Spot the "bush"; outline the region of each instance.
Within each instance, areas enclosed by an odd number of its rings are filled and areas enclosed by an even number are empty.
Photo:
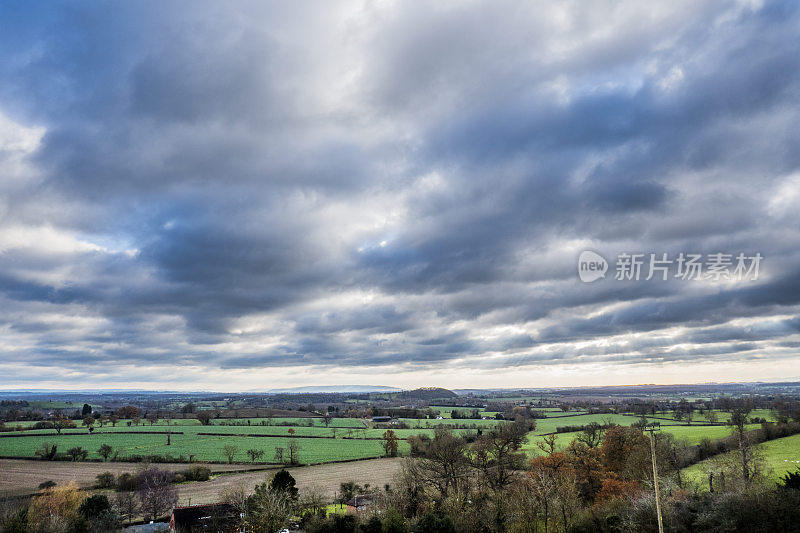
[[[114,474],[110,472],[105,472],[96,476],[96,484],[97,488],[105,489],[106,488],[113,488],[116,486],[116,482]]]
[[[79,513],[86,519],[91,521],[98,516],[111,509],[111,506],[107,496],[100,494],[96,495],[93,495],[85,499],[81,504],[79,508]]]
[[[55,460],[57,455],[57,445],[44,442],[34,453],[38,456],[43,460]]]
[[[698,452],[697,456],[699,460],[705,459],[712,456],[716,453],[716,446],[714,442],[708,437],[703,437],[700,442],[698,448]]]
[[[403,517],[394,509],[389,509],[386,514],[383,523],[383,533],[405,533],[409,530]]]
[[[413,530],[416,533],[455,533],[455,528],[453,522],[448,516],[436,514],[431,512],[420,518]]]
[[[296,500],[298,495],[298,491],[295,480],[288,471],[281,469],[275,475],[271,481],[270,485],[270,489],[276,491],[283,492],[292,499]]]
[[[797,471],[793,472],[786,473],[781,479],[780,485],[785,488],[790,489],[796,490],[800,490],[800,467],[798,467]]]
[[[130,473],[121,473],[117,478],[116,486],[116,490],[120,492],[123,491],[131,491],[136,490],[137,486],[135,477]]]
[[[209,480],[211,475],[211,471],[209,467],[200,465],[191,466],[191,467],[182,473],[187,481],[205,481]]]
[[[55,481],[51,480],[50,480],[42,482],[38,485],[38,489],[41,490],[46,490],[54,487],[57,485]]]
[[[359,528],[359,533],[382,533],[383,529],[382,523],[379,516],[374,515],[366,522],[361,524]]]
[[[327,519],[319,521],[312,522],[308,524],[307,529],[308,533],[356,533],[357,521],[355,515],[330,515]]]
[[[27,526],[27,507],[23,507],[15,510],[10,513],[0,518],[0,532],[5,533],[19,533],[28,531]]]

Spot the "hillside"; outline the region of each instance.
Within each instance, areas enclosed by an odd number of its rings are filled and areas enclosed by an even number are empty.
[[[425,387],[407,391],[402,391],[395,397],[400,400],[414,400],[429,401],[439,399],[446,399],[459,397],[456,393],[447,389],[436,387]]]

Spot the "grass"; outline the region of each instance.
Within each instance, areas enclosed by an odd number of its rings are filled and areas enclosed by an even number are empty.
[[[328,504],[325,509],[326,515],[342,515],[346,514],[347,506],[342,504]]]
[[[124,425],[96,427],[92,436],[96,438],[101,438],[105,435],[112,434],[123,434],[155,432],[166,433],[170,428],[174,432],[179,432],[185,435],[193,435],[197,438],[205,438],[211,435],[199,435],[205,433],[236,435],[252,435],[282,437],[289,437],[291,429],[296,437],[324,437],[348,440],[353,439],[380,439],[386,430],[369,428],[315,427],[298,426],[290,427],[283,426],[237,425],[214,425],[168,426],[164,424],[149,425],[150,424],[128,427]],[[397,438],[404,439],[413,435],[424,434],[433,437],[435,431],[433,423],[430,428],[412,429],[393,429]],[[32,430],[21,433],[26,436],[45,436],[58,437],[54,429],[46,430]],[[71,429],[62,430],[62,436],[86,434],[87,430],[84,426]],[[455,429],[454,433],[461,434],[474,433],[477,429]],[[5,455],[3,451],[3,437],[0,435],[0,456]],[[167,438],[161,436],[157,438]]]
[[[796,470],[800,465],[800,434],[761,443],[757,447],[763,457],[768,475],[777,480],[788,472]],[[687,479],[696,482],[701,488],[705,489],[708,476],[707,473],[714,463],[715,458],[710,458],[686,468],[683,472]],[[734,451],[729,453],[738,453]]]
[[[420,419],[399,419],[411,428],[434,428],[438,426],[466,426],[472,428],[489,428],[494,427],[499,423],[508,423],[504,421],[492,420],[466,419],[444,419],[440,420]]]
[[[481,417],[487,417],[494,418],[498,412],[494,411],[487,411],[482,407],[463,407],[441,406],[435,406],[433,405],[429,407],[441,416],[446,419],[452,418],[452,411],[458,411],[463,415],[470,415],[475,409],[479,412]],[[463,418],[458,420],[468,420]]]
[[[67,430],[58,435],[52,430],[31,430],[22,437],[0,438],[0,457],[34,457],[34,452],[44,441],[57,444],[61,453],[74,446],[81,446],[90,451],[90,457],[97,458],[96,449],[103,443],[107,443],[120,451],[120,456],[139,455],[170,455],[188,458],[190,454],[203,461],[225,461],[222,449],[228,443],[240,448],[236,461],[246,461],[245,451],[251,448],[264,449],[264,461],[272,461],[277,447],[288,448],[290,428],[296,437],[328,437],[297,439],[301,447],[301,461],[305,463],[327,462],[380,456],[383,451],[380,439],[385,429],[364,428],[363,420],[356,418],[333,418],[327,428],[321,418],[254,418],[250,419],[216,419],[208,426],[203,426],[195,419],[173,419],[169,427],[164,419],[154,425],[144,422],[138,426],[128,426],[124,420],[113,426],[96,427],[93,435],[87,435],[85,426]],[[594,422],[602,424],[609,422],[627,426],[639,421],[639,417],[621,414],[579,414],[563,418],[561,411],[553,408],[548,413],[554,417],[536,420],[536,429],[529,434],[529,441],[524,448],[531,457],[542,453],[536,445],[544,434],[556,432],[559,427],[584,425]],[[473,433],[478,429],[486,430],[508,422],[493,420],[446,419],[441,420],[419,419],[400,419],[413,429],[393,429],[400,441],[400,452],[409,448],[404,440],[411,435],[424,434],[433,436],[436,426],[465,426],[471,429],[454,429],[459,434]],[[729,427],[692,425],[670,420],[657,420],[661,425],[661,429],[690,444],[698,444],[703,437],[718,439],[730,434]],[[172,434],[172,446],[166,446],[166,435],[148,434],[144,432],[165,432],[170,428],[183,434]],[[563,449],[577,433],[558,434],[558,447]],[[766,417],[769,411],[753,411],[752,416]],[[8,425],[30,427],[31,422],[17,422]],[[216,433],[225,435],[202,435],[198,433]]]
[[[223,446],[234,445],[239,449],[235,461],[247,461],[246,450],[253,448],[265,451],[263,461],[273,461],[277,447],[284,447],[288,459],[288,446],[292,439],[284,437],[200,436],[192,433],[171,435],[171,446],[166,446],[166,435],[140,434],[124,434],[111,432],[91,435],[84,434],[38,435],[0,439],[0,456],[13,457],[35,457],[35,451],[45,442],[58,445],[59,452],[66,452],[69,448],[80,446],[89,451],[89,458],[98,458],[97,449],[103,444],[110,444],[121,456],[140,455],[170,455],[174,457],[194,455],[197,461],[225,461]],[[300,461],[305,464],[369,458],[381,456],[384,451],[380,440],[336,439],[295,439],[300,447]],[[408,451],[407,442],[400,441],[400,452]]]
[[[545,452],[538,447],[538,443],[543,442],[543,435],[529,434],[527,442],[523,445],[522,449],[528,457],[536,457],[544,454]],[[568,433],[556,434],[556,450],[560,451],[567,447],[571,441],[575,439],[579,434],[579,432],[572,432]]]
[[[199,461],[226,461],[223,451],[225,444],[238,447],[237,461],[247,461],[246,450],[253,448],[265,451],[262,461],[274,461],[276,448],[283,447],[286,451],[291,440],[290,429],[295,437],[327,437],[323,438],[297,438],[302,463],[316,463],[377,457],[383,455],[382,439],[385,429],[365,428],[361,419],[337,418],[331,420],[329,427],[325,427],[322,419],[296,418],[215,419],[206,427],[194,419],[175,419],[168,426],[166,419],[152,425],[147,422],[129,426],[126,419],[113,425],[96,426],[93,434],[88,434],[85,427],[63,430],[60,435],[53,430],[30,430],[13,437],[0,437],[0,457],[35,457],[35,451],[45,442],[57,445],[60,453],[78,445],[89,451],[89,458],[99,458],[97,451],[101,444],[110,444],[122,458],[134,455],[169,455],[188,459],[191,454]],[[393,429],[400,442],[401,454],[409,449],[405,439],[412,435],[425,434],[432,437],[436,426],[462,424],[475,428],[488,429],[497,425],[499,421],[489,420],[426,420],[406,419],[407,423],[416,425],[416,429]],[[454,429],[457,434],[475,433],[476,429]],[[171,445],[167,447],[165,431],[172,430]],[[281,423],[299,424],[293,426],[275,425]],[[201,433],[212,433],[220,435],[201,435]],[[30,423],[19,423],[29,428]],[[311,420],[312,426],[305,425]]]
[[[536,444],[542,441],[542,435],[556,432],[558,427],[586,425],[595,422],[602,424],[609,422],[624,426],[628,426],[639,421],[639,417],[631,415],[601,414],[587,414],[564,418],[536,419],[536,429],[528,435],[528,442],[523,448],[529,456],[534,457],[542,453]],[[705,436],[713,440],[729,436],[731,432],[730,427],[721,425],[717,426],[686,425],[673,422],[655,419],[648,420],[661,423],[661,432],[673,434],[676,439],[685,441],[688,445],[697,445]],[[557,447],[563,450],[580,432],[569,432],[567,433],[557,433]],[[747,429],[757,429],[759,424],[747,425]]]

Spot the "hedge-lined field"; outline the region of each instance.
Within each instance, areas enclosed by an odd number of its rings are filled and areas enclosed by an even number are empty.
[[[381,440],[308,438],[270,437],[210,436],[191,434],[172,434],[171,445],[167,446],[165,435],[126,433],[89,434],[35,435],[0,439],[0,456],[13,457],[35,457],[35,452],[45,442],[57,445],[59,454],[79,445],[89,451],[89,458],[100,458],[97,451],[103,443],[112,446],[121,458],[134,455],[145,456],[153,455],[179,457],[188,460],[191,454],[198,461],[227,461],[222,449],[227,445],[235,446],[239,449],[234,461],[248,462],[246,451],[251,448],[265,451],[261,461],[274,462],[276,447],[283,447],[288,461],[288,446],[293,439],[299,446],[299,459],[301,463],[316,463],[377,457],[384,454]],[[401,440],[400,451],[407,451],[408,445]]]
[[[797,470],[800,466],[800,434],[777,439],[758,444],[757,448],[764,460],[764,465],[768,475],[777,480],[788,472]],[[714,457],[695,464],[682,470],[687,479],[696,482],[701,489],[707,490],[708,471],[723,457]],[[738,450],[728,453],[737,454]]]
[[[170,455],[174,457],[194,455],[198,461],[223,461],[222,448],[229,443],[241,449],[236,461],[246,461],[245,451],[250,448],[263,449],[265,453],[261,461],[273,462],[276,447],[288,447],[289,438],[295,438],[301,446],[301,461],[311,463],[381,456],[383,452],[381,438],[386,430],[365,426],[365,420],[354,418],[333,418],[326,427],[323,418],[253,418],[249,419],[215,419],[205,426],[195,419],[175,419],[168,427],[165,419],[153,425],[145,421],[129,426],[126,419],[113,426],[107,422],[102,428],[96,425],[93,434],[89,435],[85,427],[65,429],[60,436],[52,429],[0,433],[0,457],[32,457],[44,441],[56,444],[62,453],[75,446],[81,446],[90,452],[90,457],[98,457],[95,450],[106,442],[117,450],[121,458],[134,455]],[[523,447],[532,457],[541,453],[536,444],[544,434],[553,433],[564,427],[577,428],[592,423],[630,426],[640,420],[638,416],[614,414],[577,414],[566,417],[561,411],[551,410],[548,418],[536,419],[536,429],[528,435],[528,443]],[[442,420],[420,419],[400,419],[412,429],[392,428],[401,442],[401,452],[409,446],[403,441],[409,436],[421,434],[432,436],[437,426],[452,427],[459,435],[489,430],[508,421],[446,418]],[[698,416],[693,424],[687,425],[683,422],[652,417],[647,420],[660,422],[662,432],[669,433],[689,444],[697,444],[705,437],[716,439],[730,435],[730,428],[724,425],[699,425],[704,420]],[[557,447],[564,448],[579,433],[573,432],[558,433]],[[750,417],[769,418],[771,413],[754,411]],[[16,422],[8,425],[29,428],[33,422]],[[166,446],[166,431],[172,431],[172,446]],[[720,422],[726,418],[727,413],[719,413]],[[752,424],[749,429],[759,427]]]

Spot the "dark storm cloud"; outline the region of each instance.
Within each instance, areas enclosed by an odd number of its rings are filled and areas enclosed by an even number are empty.
[[[9,339],[0,363],[73,367],[90,376],[94,365],[177,363],[224,369],[322,365],[432,368],[448,361],[486,367],[594,362],[616,364],[781,356],[795,345],[800,311],[798,197],[800,64],[797,5],[787,2],[661,6],[654,14],[635,4],[573,7],[508,3],[318,6],[179,3],[50,4],[46,9],[6,2],[0,12],[0,286]],[[747,284],[719,285],[676,281],[624,283],[608,279],[584,286],[574,274],[579,250],[595,249],[609,258],[620,252],[762,252],[763,279]],[[16,138],[43,127],[42,138],[20,150]]]

